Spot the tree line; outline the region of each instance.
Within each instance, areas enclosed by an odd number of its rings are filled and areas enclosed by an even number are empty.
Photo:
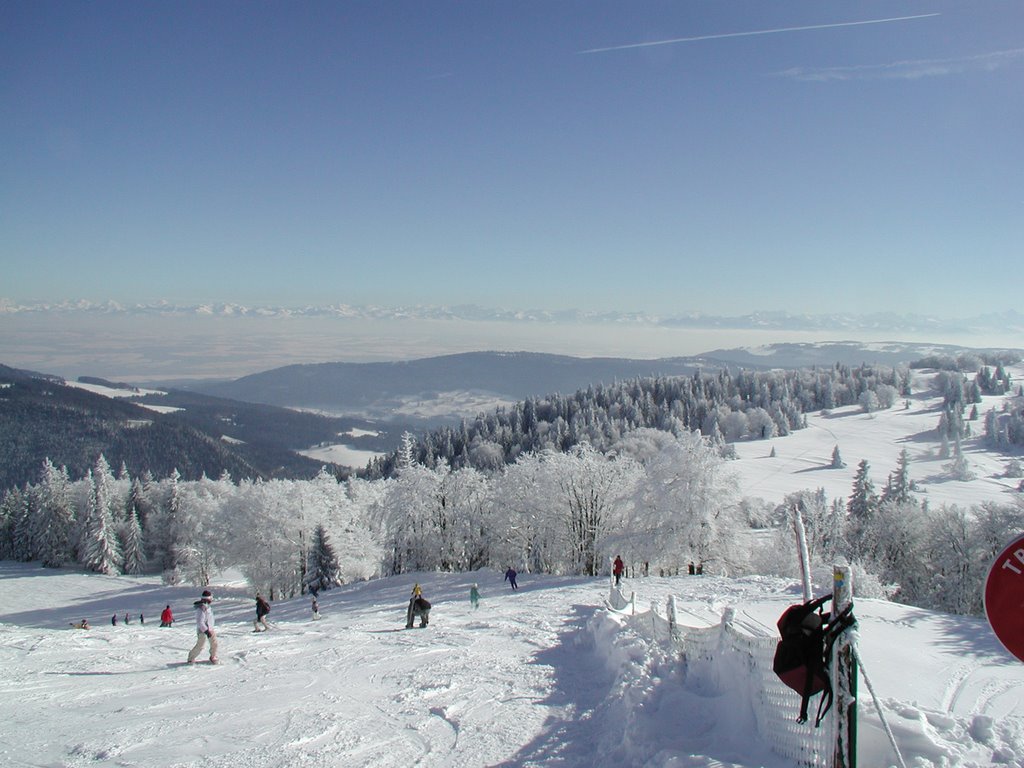
[[[463,422],[458,427],[443,427],[427,433],[415,446],[415,461],[431,468],[443,462],[456,469],[468,467],[489,471],[516,462],[520,456],[545,450],[564,452],[585,442],[600,451],[606,451],[627,433],[647,427],[680,436],[695,430],[723,447],[736,440],[766,438],[788,434],[805,426],[805,413],[861,403],[868,392],[875,408],[889,408],[901,394],[909,392],[910,372],[908,368],[864,365],[854,367],[838,364],[832,367],[789,371],[696,372],[692,376],[639,378],[624,382],[594,385],[573,394],[531,398]],[[388,477],[398,468],[398,452],[375,459],[363,474],[369,478]]]

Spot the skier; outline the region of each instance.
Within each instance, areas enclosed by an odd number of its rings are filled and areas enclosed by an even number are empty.
[[[479,595],[478,586],[475,582],[471,587],[470,592],[470,601],[473,608],[476,609],[479,607]]]
[[[266,631],[269,627],[266,620],[266,616],[271,610],[269,603],[263,598],[261,594],[257,593],[256,598],[256,619],[254,622],[254,632]],[[262,629],[260,628],[262,624]]]
[[[312,616],[313,620],[318,620],[321,618],[319,612],[319,607],[317,597],[314,595],[311,602]]]
[[[516,580],[517,574],[515,570],[510,566],[505,574],[505,581],[509,581],[510,585],[513,590],[517,590],[517,584]]]
[[[128,612],[126,611],[124,618],[124,622],[126,625],[131,623],[130,622],[130,617]]]
[[[194,647],[190,650],[187,660],[189,664],[195,663],[196,658],[202,651],[207,640],[209,640],[210,650],[209,659],[211,663],[218,663],[217,651],[218,647],[214,616],[212,609],[212,595],[208,589],[202,593],[202,598],[194,603],[196,610],[195,614],[197,639]]]
[[[624,563],[619,555],[617,555],[614,561],[613,569],[613,573],[615,577],[615,585],[616,587],[620,586],[621,579],[624,571]]]
[[[118,622],[118,618],[116,613],[111,617],[111,622],[112,626],[117,626]]]
[[[419,628],[425,628],[429,622],[429,613],[431,605],[426,599],[422,597],[422,590],[417,583],[414,587],[407,611],[407,616],[406,629],[413,628],[415,617],[419,617],[421,622]]]
[[[166,605],[164,609],[161,614],[161,627],[171,627],[173,623],[174,619],[172,611],[169,605]]]

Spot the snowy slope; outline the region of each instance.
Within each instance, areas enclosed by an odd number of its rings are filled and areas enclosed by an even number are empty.
[[[644,635],[641,622],[605,609],[606,580],[523,576],[515,594],[492,572],[396,577],[344,587],[321,594],[322,621],[312,622],[306,598],[274,603],[271,632],[252,633],[253,599],[239,583],[214,584],[222,664],[179,666],[194,638],[190,608],[196,589],[163,586],[154,578],[107,577],[2,562],[0,573],[0,764],[14,766],[402,766],[656,766],[696,768],[788,766],[740,716],[749,709],[743,693],[726,684],[709,691],[686,676],[677,651]],[[1002,651],[982,620],[939,614],[866,599],[859,603],[861,653],[909,766],[1021,765],[1024,760],[1024,667]],[[698,626],[714,624],[730,605],[746,630],[771,634],[779,612],[798,597],[797,585],[780,580],[680,577],[628,580],[640,606],[678,596],[680,622]],[[896,764],[867,701],[861,719],[861,766]],[[404,630],[404,603],[417,577],[434,606],[429,628]],[[113,612],[150,615],[145,625],[109,625]],[[166,602],[174,608],[180,624],[162,630],[155,619]],[[473,580],[479,582],[483,601],[475,612],[466,597]],[[67,626],[85,615],[95,624],[88,632]],[[724,682],[743,670],[721,670]]]
[[[951,459],[940,457],[940,439],[936,429],[941,415],[942,399],[930,386],[935,372],[915,371],[911,398],[900,398],[893,408],[865,414],[859,406],[837,408],[827,414],[807,414],[808,427],[783,437],[734,443],[738,459],[728,463],[728,468],[737,478],[740,495],[778,503],[790,492],[824,488],[829,499],[844,498],[850,493],[858,463],[867,458],[876,491],[880,493],[890,472],[895,471],[899,454],[905,448],[910,458],[909,475],[919,488],[915,495],[935,507],[948,503],[967,507],[989,501],[1008,505],[1021,496],[1016,489],[1021,480],[1002,477],[1009,456],[988,450],[983,442],[983,415],[993,407],[1000,411],[1007,396],[985,396],[978,406],[978,421],[969,422],[973,435],[963,441],[963,451],[976,478],[968,482],[951,480],[943,468]],[[1010,366],[1014,392],[1024,378],[1024,366]],[[838,446],[846,468],[831,469],[833,447]],[[909,399],[909,409],[902,403]]]

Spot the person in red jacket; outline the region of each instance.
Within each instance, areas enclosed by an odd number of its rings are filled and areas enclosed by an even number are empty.
[[[624,570],[624,563],[619,555],[617,555],[614,561],[613,568],[613,573],[615,577],[615,586],[618,587],[620,583]]]
[[[171,627],[174,619],[172,611],[169,605],[167,605],[161,614],[161,627]]]

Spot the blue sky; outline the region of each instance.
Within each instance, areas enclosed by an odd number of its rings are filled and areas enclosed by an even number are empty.
[[[497,307],[737,314],[758,310],[970,313],[1019,307],[1024,225],[1024,5],[1018,2],[605,2],[55,3],[0,1],[0,145],[0,262],[3,297],[20,300],[225,301],[253,304],[474,304]]]

